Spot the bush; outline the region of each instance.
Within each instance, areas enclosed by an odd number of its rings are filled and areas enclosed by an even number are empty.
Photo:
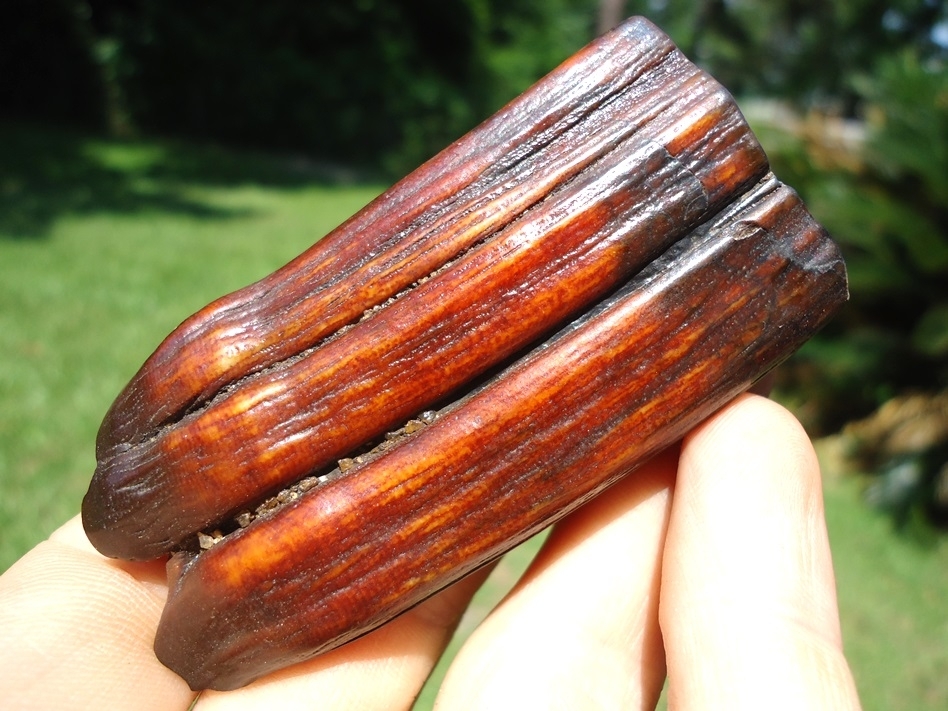
[[[87,16],[80,5],[62,0],[48,0],[44,2],[15,0],[4,4],[0,14],[0,73],[3,89],[0,93],[0,115],[10,118],[36,120],[100,129],[105,128],[105,89],[94,55],[92,36]]]
[[[948,71],[944,62],[932,59],[924,62],[912,51],[881,59],[876,75],[860,77],[853,85],[862,98],[866,138],[855,160],[835,160],[822,132],[817,137],[800,134],[772,142],[771,156],[778,174],[800,190],[812,210],[840,243],[850,274],[851,303],[825,333],[802,351],[791,374],[800,381],[806,399],[816,401],[815,409],[824,413],[823,427],[834,428],[847,419],[863,415],[897,393],[916,390],[935,391],[948,386],[948,136]]]
[[[143,0],[133,4],[97,1],[92,3],[103,59],[112,72],[132,123],[147,132],[314,155],[324,159],[384,168],[392,177],[406,172],[475,125],[589,39],[591,28],[581,20],[587,17],[590,0],[559,0],[546,4],[517,0],[466,0],[450,3],[422,0],[406,3],[377,0],[314,3],[230,1]]]

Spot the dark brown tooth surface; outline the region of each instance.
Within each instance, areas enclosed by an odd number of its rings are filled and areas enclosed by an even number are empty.
[[[212,305],[184,323],[146,363],[110,411],[100,434],[97,469],[83,504],[83,524],[92,543],[105,555],[135,559],[155,558],[306,475],[322,469],[453,393],[602,299],[687,232],[722,209],[766,173],[767,161],[730,96],[644,21],[636,21],[597,42],[478,130],[433,160],[297,260],[256,285]],[[364,310],[398,295],[367,319],[354,323]],[[491,139],[482,154],[471,142]]]
[[[309,491],[292,504],[258,520],[191,560],[178,559],[156,642],[156,655],[196,688],[234,689],[267,672],[332,648],[371,630],[568,513],[671,443],[774,366],[816,331],[847,298],[845,270],[835,246],[789,189],[772,180],[761,185],[707,225],[676,244],[616,294],[495,377],[485,387],[446,408],[434,422],[354,472]]]
[[[311,347],[374,306],[401,291],[542,200],[620,142],[639,131],[691,89],[686,86],[698,73],[663,34],[645,21],[635,21],[588,47],[487,121],[401,181],[290,264],[257,283],[214,302],[187,320],[161,344],[118,398],[102,424],[97,445],[99,454],[147,439],[158,428],[245,375],[271,366]]]

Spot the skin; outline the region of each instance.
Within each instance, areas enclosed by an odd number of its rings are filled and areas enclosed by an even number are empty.
[[[825,524],[818,463],[804,431],[787,411],[758,395],[739,397],[687,436],[679,449],[669,451],[558,525],[520,583],[468,640],[451,668],[438,696],[438,709],[653,709],[667,675],[670,709],[858,709],[860,703],[843,653],[831,557]],[[7,708],[187,709],[196,695],[154,658],[151,645],[166,591],[161,563],[129,563],[102,558],[89,544],[75,518],[0,576],[0,626],[6,640],[0,647],[0,688]],[[409,709],[486,570],[464,580],[377,631],[328,654],[273,675],[235,692],[201,694],[194,708],[201,709]]]

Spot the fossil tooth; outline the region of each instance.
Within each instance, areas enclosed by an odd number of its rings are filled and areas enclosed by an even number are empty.
[[[108,411],[97,440],[97,467],[81,510],[90,541],[105,555],[139,560],[168,555],[170,592],[154,645],[159,659],[197,688],[230,689],[366,633],[569,513],[674,441],[789,355],[827,321],[847,298],[845,269],[836,247],[793,192],[770,173],[765,155],[726,90],[687,60],[650,22],[634,18],[586,48],[492,118],[414,172],[286,267],[204,308],[167,336]]]

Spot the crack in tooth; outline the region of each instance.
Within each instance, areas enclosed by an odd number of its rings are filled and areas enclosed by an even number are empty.
[[[297,500],[306,492],[353,473],[423,430],[438,418],[439,414],[433,410],[426,410],[415,417],[410,419],[400,428],[385,433],[383,437],[366,446],[365,450],[339,459],[335,468],[306,476],[255,506],[247,507],[221,525],[200,531],[195,534],[197,549],[202,551],[207,550],[224,540],[232,532],[246,528],[259,518],[272,515],[287,505]],[[193,550],[195,540],[183,545],[182,550]]]

